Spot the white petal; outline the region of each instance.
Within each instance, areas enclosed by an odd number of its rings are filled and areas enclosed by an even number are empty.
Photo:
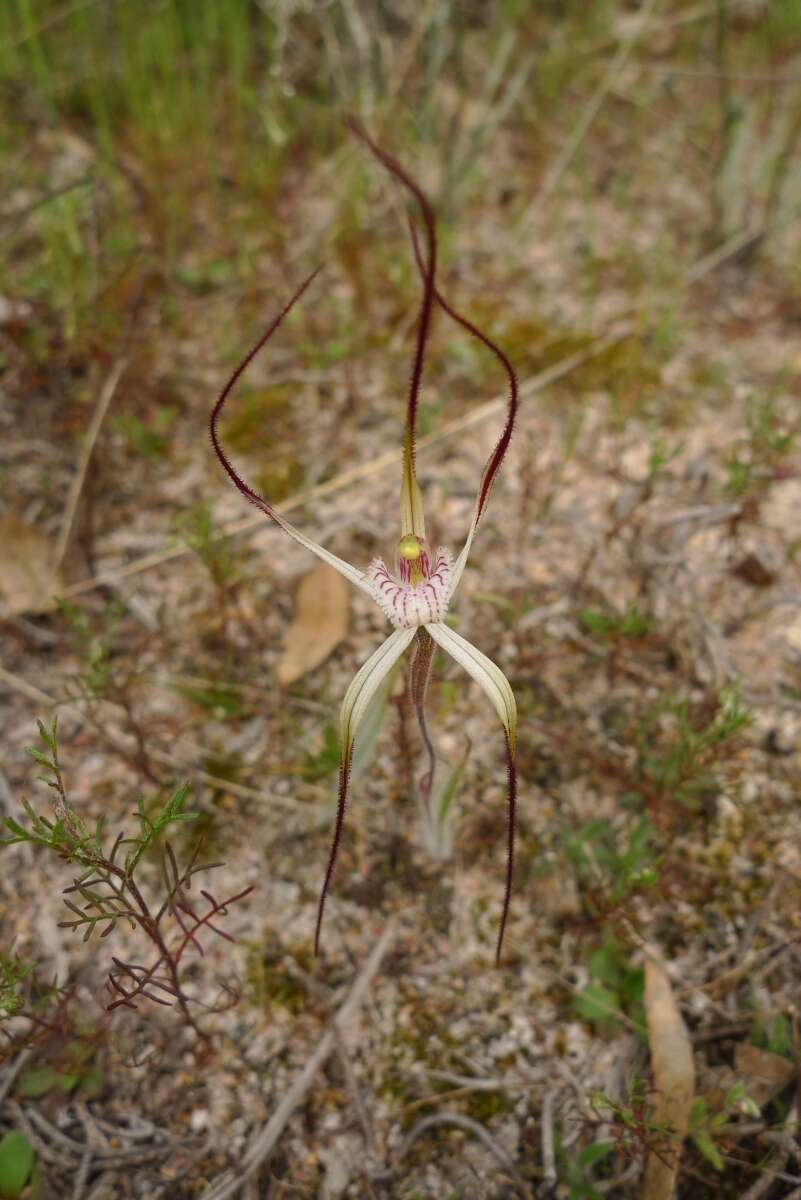
[[[373,596],[372,588],[365,578],[363,573],[316,542],[302,533],[271,506],[265,505],[263,509],[270,518],[295,540],[331,566],[358,588],[368,595]]]
[[[433,623],[426,626],[428,633],[482,688],[498,713],[507,735],[512,751],[515,745],[517,716],[515,699],[510,684],[501,670],[486,656],[468,641],[444,624]]]
[[[463,548],[455,562],[452,571],[452,591],[455,591],[459,583],[467,562],[474,537],[477,529],[479,518],[478,506],[477,507]]]
[[[340,718],[340,727],[342,762],[348,764],[355,737],[378,687],[416,635],[416,628],[395,630],[363,665],[350,684],[343,701]]]

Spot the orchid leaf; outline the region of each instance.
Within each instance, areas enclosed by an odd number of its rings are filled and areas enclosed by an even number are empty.
[[[508,829],[506,879],[503,905],[496,951],[496,965],[499,965],[511,900],[514,864],[517,788],[515,757],[516,733],[516,704],[512,690],[505,676],[495,664],[468,641],[443,624],[433,623],[425,627],[435,642],[455,659],[482,688],[495,708],[503,724],[506,735]]]
[[[356,780],[365,770],[372,760],[379,735],[387,714],[389,699],[400,669],[399,659],[377,689],[355,741],[351,770],[351,780]]]

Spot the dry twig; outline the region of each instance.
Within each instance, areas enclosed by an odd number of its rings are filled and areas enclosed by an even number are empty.
[[[558,1180],[556,1164],[554,1132],[554,1107],[557,1094],[553,1091],[548,1091],[543,1098],[541,1121],[541,1134],[543,1183],[546,1189],[555,1187]]]
[[[54,554],[53,567],[54,575],[58,572],[64,560],[86,475],[93,450],[109,407],[128,363],[127,358],[120,358],[115,363],[109,373],[101,389],[90,424],[85,436],[75,474],[70,486]]]
[[[417,1139],[428,1129],[446,1125],[454,1126],[469,1133],[480,1141],[488,1149],[504,1170],[508,1172],[523,1197],[527,1200],[533,1200],[533,1194],[529,1186],[519,1173],[510,1157],[492,1136],[487,1129],[476,1121],[460,1114],[452,1113],[445,1113],[425,1117],[414,1126],[405,1139],[400,1149],[399,1157],[403,1158]]]

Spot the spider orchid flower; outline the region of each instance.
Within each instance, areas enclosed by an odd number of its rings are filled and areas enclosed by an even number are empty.
[[[243,496],[290,536],[342,574],[351,583],[375,601],[394,629],[358,671],[346,692],[340,715],[341,753],[337,811],[330,853],[319,901],[315,937],[317,953],[326,898],[331,885],[343,828],[355,740],[383,680],[414,641],[416,648],[411,670],[411,693],[429,760],[429,770],[421,785],[426,795],[431,783],[435,757],[424,719],[425,694],[436,645],[450,655],[486,693],[503,726],[506,746],[508,823],[507,860],[504,897],[496,953],[499,963],[510,903],[514,862],[516,799],[516,705],[511,686],[500,669],[483,653],[445,623],[451,600],[460,582],[493,483],[508,448],[516,416],[518,397],[515,373],[505,353],[446,301],[436,283],[437,245],[434,215],[422,190],[397,161],[377,146],[362,128],[351,122],[350,128],[410,194],[422,222],[423,246],[413,218],[409,218],[413,252],[422,281],[422,297],[408,398],[403,449],[400,509],[400,534],[393,571],[382,558],[376,558],[365,571],[357,569],[298,530],[240,477],[221,447],[218,420],[233,387],[319,273],[319,268],[303,281],[229,379],[213,409],[209,425],[213,447],[228,476]],[[435,308],[439,309],[492,352],[507,374],[509,401],[504,430],[483,471],[474,512],[464,545],[455,560],[446,548],[431,549],[426,537],[422,498],[415,471],[416,416],[425,355]]]

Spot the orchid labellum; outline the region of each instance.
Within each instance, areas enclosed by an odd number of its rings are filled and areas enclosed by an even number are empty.
[[[375,559],[366,571],[359,570],[307,537],[241,479],[221,447],[217,426],[224,404],[238,380],[315,278],[317,270],[304,280],[227,382],[210,416],[211,441],[221,464],[239,491],[284,531],[331,566],[375,601],[394,628],[382,645],[365,662],[346,691],[340,718],[341,755],[337,813],[330,855],[319,902],[315,939],[317,952],[325,902],[331,884],[344,821],[354,743],[382,682],[413,641],[417,647],[411,670],[412,694],[432,765],[427,778],[430,788],[433,754],[423,719],[425,695],[435,644],[448,653],[482,687],[500,718],[505,734],[508,777],[508,850],[505,891],[495,960],[499,962],[510,902],[513,872],[516,798],[515,746],[516,736],[516,706],[513,692],[504,674],[489,658],[445,623],[449,605],[460,581],[494,480],[510,443],[517,407],[517,385],[514,371],[505,353],[446,301],[437,285],[437,246],[434,216],[424,193],[397,161],[376,145],[362,129],[351,122],[351,129],[411,195],[422,221],[422,243],[414,219],[410,217],[412,244],[423,287],[408,400],[403,450],[400,514],[401,533],[393,571],[382,559]],[[455,561],[446,549],[432,549],[427,542],[421,495],[415,472],[416,417],[425,355],[435,308],[439,309],[492,352],[508,375],[509,403],[504,430],[483,471],[472,521],[462,550]]]

